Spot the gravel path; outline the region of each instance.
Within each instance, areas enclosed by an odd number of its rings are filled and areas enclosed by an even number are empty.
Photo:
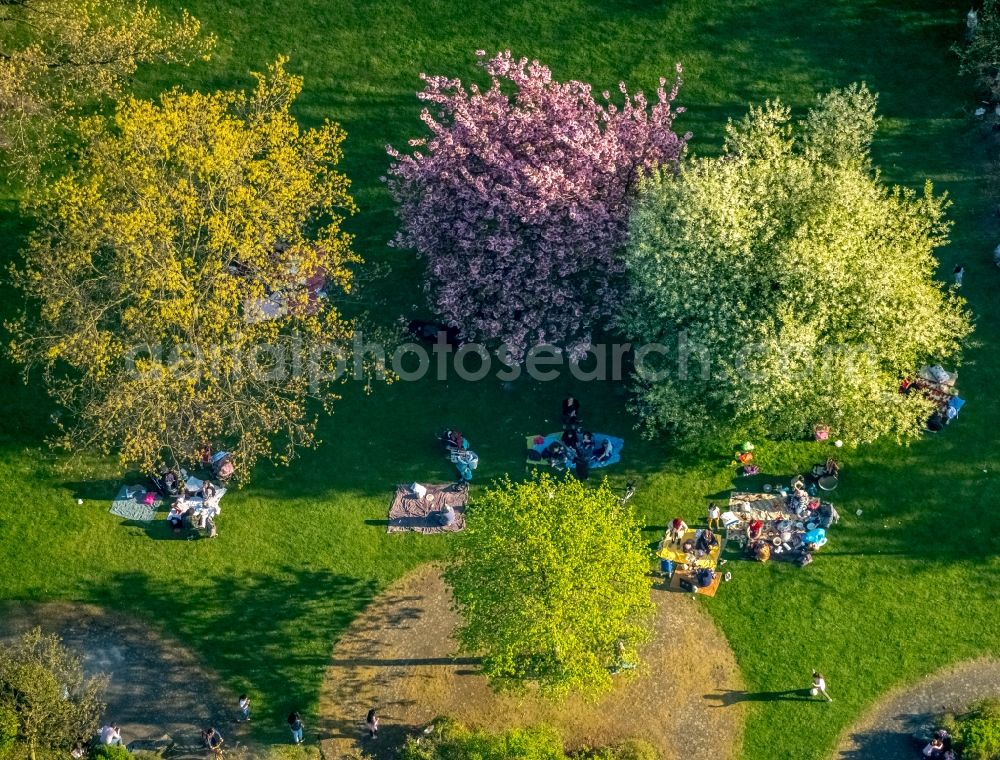
[[[839,760],[914,760],[919,754],[911,738],[912,731],[921,724],[944,712],[960,712],[974,702],[988,697],[1000,698],[1000,660],[983,658],[949,667],[885,698],[845,734],[832,758]]]
[[[226,698],[219,686],[199,665],[195,651],[185,644],[163,638],[148,627],[124,615],[108,613],[95,606],[63,603],[37,604],[6,602],[0,605],[0,642],[35,627],[60,636],[66,646],[81,656],[85,672],[91,674],[105,673],[111,677],[104,697],[107,704],[106,721],[120,723],[122,736],[126,742],[140,748],[173,745],[175,757],[202,757],[200,730],[213,722],[222,732],[229,748],[245,743],[246,725],[233,723],[232,697]]]
[[[606,745],[630,738],[642,738],[656,746],[664,760],[725,760],[738,754],[746,705],[727,696],[744,694],[732,651],[700,603],[683,594],[653,590],[657,611],[654,637],[643,652],[644,667],[632,678],[624,678],[615,691],[595,703],[572,697],[559,704],[527,696],[496,696],[477,670],[475,659],[457,655],[453,632],[460,619],[451,607],[451,594],[434,565],[417,568],[378,597],[337,642],[321,696],[319,729],[325,758],[338,759],[360,747],[379,760],[390,760],[406,735],[414,735],[439,715],[449,715],[470,726],[495,731],[542,722],[559,728],[569,748]],[[382,725],[377,743],[362,738],[363,719],[369,707],[378,707]]]

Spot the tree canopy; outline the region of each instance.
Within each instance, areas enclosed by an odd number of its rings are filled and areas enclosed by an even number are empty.
[[[995,101],[1000,99],[1000,8],[997,0],[984,0],[977,12],[975,25],[968,28],[968,37],[964,45],[955,45],[954,49],[960,60],[960,73],[973,76],[977,87]]]
[[[921,429],[930,407],[919,394],[898,394],[899,381],[926,363],[955,363],[972,325],[962,299],[934,278],[938,263],[933,252],[948,242],[947,200],[926,184],[922,192],[885,186],[870,160],[870,145],[877,126],[875,95],[858,85],[821,96],[803,121],[793,126],[789,109],[775,101],[751,109],[743,120],[729,123],[722,156],[687,161],[680,172],[662,172],[644,181],[632,218],[626,259],[632,289],[622,321],[625,332],[639,344],[662,344],[660,362],[651,360],[638,388],[637,407],[649,432],[667,429],[687,440],[720,432],[751,431],[783,437],[801,437],[815,423],[829,424],[838,436],[856,444],[888,435],[907,440]]]
[[[442,76],[421,75],[427,87],[417,96],[429,106],[420,115],[431,137],[411,140],[412,154],[387,148],[394,160],[387,179],[402,227],[393,244],[415,250],[427,262],[426,287],[434,308],[469,341],[503,341],[516,361],[532,343],[551,343],[579,348],[588,344],[592,330],[604,326],[620,302],[621,251],[632,193],[638,179],[648,168],[677,161],[687,140],[672,132],[673,102],[680,82],[679,75],[670,91],[661,77],[652,106],[641,92],[630,96],[623,82],[619,86],[625,104],[614,106],[607,91],[598,103],[590,85],[578,81],[558,82],[543,64],[503,52],[487,60],[480,50],[480,64],[491,79],[487,89]]]
[[[163,456],[182,462],[194,460],[206,442],[232,451],[244,476],[258,456],[287,460],[298,446],[314,443],[314,423],[308,400],[334,401],[328,380],[343,347],[353,330],[325,294],[345,293],[352,285],[351,265],[359,261],[340,222],[355,209],[347,178],[335,169],[346,133],[332,122],[303,132],[288,110],[301,89],[301,79],[287,74],[281,59],[261,75],[253,92],[187,93],[176,89],[161,96],[158,103],[127,98],[112,118],[92,118],[82,123],[83,151],[78,165],[34,194],[30,203],[38,222],[15,280],[28,296],[28,309],[13,326],[15,356],[29,367],[40,366],[49,389],[66,412],[60,441],[71,448],[118,452],[124,461],[151,468]]]
[[[32,168],[45,161],[55,139],[80,111],[102,100],[119,96],[128,80],[142,63],[185,63],[208,56],[215,39],[201,32],[200,23],[184,11],[177,20],[170,20],[141,0],[14,0],[0,3],[0,147],[19,168]]]
[[[0,716],[13,716],[16,724],[16,736],[7,756],[26,757],[36,760],[68,756],[68,752],[77,741],[87,742],[95,733],[105,706],[100,699],[107,681],[102,677],[86,678],[79,657],[68,651],[56,635],[43,635],[38,628],[27,633],[8,646],[0,647]]]
[[[505,479],[473,500],[466,531],[461,535],[445,573],[464,621],[456,636],[465,651],[483,655],[483,670],[495,688],[506,689],[535,684],[552,696],[577,691],[593,696],[611,687],[610,670],[624,661],[636,662],[638,644],[647,639],[651,609],[648,553],[633,513],[605,483],[594,490],[573,479],[560,480],[544,474],[521,484]]]

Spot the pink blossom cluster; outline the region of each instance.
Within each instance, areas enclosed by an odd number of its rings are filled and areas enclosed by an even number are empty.
[[[428,265],[425,286],[434,308],[468,340],[504,342],[518,362],[533,343],[553,343],[577,351],[588,346],[592,330],[608,322],[620,302],[623,266],[621,258],[630,203],[638,176],[656,167],[678,161],[691,134],[680,137],[672,131],[672,104],[680,85],[680,66],[670,91],[662,77],[652,105],[641,91],[630,95],[624,83],[618,84],[625,102],[617,107],[605,91],[598,103],[589,84],[576,81],[556,82],[547,67],[504,51],[487,60],[484,50],[476,53],[491,81],[488,90],[447,77],[421,75],[426,87],[417,97],[427,104],[420,116],[431,136],[409,141],[412,151],[405,154],[387,145],[392,161],[386,179],[402,226],[391,244],[416,250]]]

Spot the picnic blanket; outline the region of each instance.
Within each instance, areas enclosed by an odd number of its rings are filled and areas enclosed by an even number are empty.
[[[686,565],[691,568],[715,568],[724,547],[725,537],[717,535],[718,543],[706,554],[699,556],[692,553],[690,556],[684,552],[680,545],[670,543],[666,536],[661,541],[657,555],[662,559],[670,560],[680,565]],[[689,529],[684,535],[681,544],[687,541],[695,542],[701,531],[697,529]]]
[[[735,491],[731,493],[729,501],[730,511],[738,515],[743,521],[758,520],[765,522],[779,520],[790,520],[794,521],[798,519],[795,514],[788,510],[785,497],[778,493],[751,493]]]
[[[389,512],[389,519],[387,529],[388,533],[412,531],[428,534],[462,531],[465,526],[465,512],[468,496],[468,486],[465,482],[446,484],[425,484],[426,494],[423,498],[419,498],[410,490],[410,484],[398,484]],[[456,512],[456,521],[450,526],[440,525],[435,519],[435,513],[439,513],[450,505]]]
[[[129,520],[146,521],[153,521],[156,510],[162,502],[158,494],[152,505],[148,505],[138,500],[143,498],[147,492],[143,485],[123,485],[115,498],[109,511],[113,514]]]
[[[553,433],[545,436],[537,435],[526,436],[526,461],[528,465],[539,466],[549,466],[548,460],[543,458],[533,459],[530,452],[535,451],[539,456],[551,443],[562,440],[562,433]],[[612,447],[612,456],[606,461],[598,463],[591,459],[590,464],[591,469],[605,467],[620,462],[624,443],[623,439],[600,433],[594,433],[593,436],[595,448],[603,444],[604,440],[610,440]],[[575,464],[570,466],[575,468]]]
[[[187,506],[195,509],[196,513],[211,508],[215,514],[221,513],[221,499],[227,492],[227,488],[213,483],[215,490],[215,496],[211,498],[207,504],[203,497],[194,495],[185,495],[185,502]],[[204,486],[204,481],[198,478],[192,476],[187,478],[185,482],[185,490],[186,494],[198,493]]]

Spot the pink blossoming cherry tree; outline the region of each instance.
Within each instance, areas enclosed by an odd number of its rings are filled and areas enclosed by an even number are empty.
[[[505,344],[510,360],[521,361],[531,344],[547,343],[564,346],[577,356],[589,345],[592,330],[607,323],[620,303],[623,266],[621,257],[630,206],[638,177],[656,167],[677,163],[691,134],[674,134],[672,104],[680,85],[680,65],[671,89],[662,77],[651,104],[641,91],[630,95],[624,82],[618,84],[624,103],[616,107],[607,91],[596,101],[590,85],[578,81],[556,82],[547,67],[504,51],[487,60],[485,51],[477,51],[479,62],[491,79],[487,89],[446,77],[421,75],[426,87],[417,97],[427,104],[420,116],[431,136],[409,141],[412,153],[386,147],[393,161],[385,178],[402,226],[391,244],[415,250],[427,263],[425,287],[434,308],[468,340]]]

